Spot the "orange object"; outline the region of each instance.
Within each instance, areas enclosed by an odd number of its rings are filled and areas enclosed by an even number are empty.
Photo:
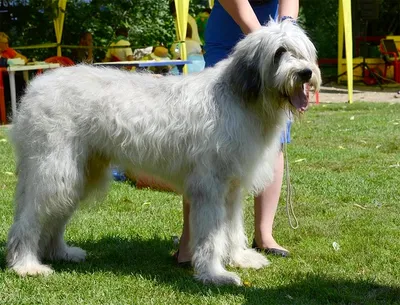
[[[59,66],[71,66],[75,65],[74,61],[71,59],[67,57],[61,56],[52,56],[54,57],[50,57],[44,60],[47,63],[57,63],[61,65]],[[41,74],[43,72],[42,70],[38,70],[37,73],[37,75]]]
[[[125,171],[125,176],[129,179],[136,182],[136,187],[137,189],[150,188],[155,190],[162,191],[175,192],[172,186],[170,185],[166,182],[159,179],[143,173],[138,174],[134,174],[131,172],[127,171],[126,173]]]
[[[48,63],[59,63],[61,67],[62,66],[70,66],[75,65],[75,64],[72,59],[68,58],[69,57],[59,56],[55,56],[45,59],[45,62]]]
[[[173,187],[164,182],[158,179],[148,176],[141,176],[137,178],[136,183],[136,188],[140,189],[145,188],[150,188],[156,190],[163,191],[174,192]]]
[[[309,91],[310,93],[310,88],[309,84],[306,84],[306,96],[309,101],[310,96]],[[316,104],[319,104],[319,92],[316,91],[315,94]]]
[[[17,53],[14,49],[10,48],[6,48],[8,49],[3,50],[0,55],[0,57],[6,58],[8,59],[12,59],[16,57]]]

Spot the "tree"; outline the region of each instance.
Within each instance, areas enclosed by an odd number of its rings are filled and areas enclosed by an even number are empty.
[[[120,26],[125,26],[129,28],[129,39],[134,48],[161,44],[170,45],[174,41],[175,33],[174,22],[169,10],[168,0],[153,1],[149,0],[117,0],[113,1],[97,0],[69,0],[67,6],[62,44],[67,45],[76,45],[79,40],[80,32],[91,31],[94,37],[95,45],[106,47],[113,37],[115,29]],[[58,0],[35,0],[21,1],[13,1],[13,6],[9,9],[16,18],[9,20],[8,31],[12,39],[12,44],[18,46],[35,45],[44,43],[55,42],[53,19],[58,13]],[[55,49],[34,49],[23,51],[28,57],[45,58],[55,54]],[[96,50],[95,55],[98,59],[103,58],[105,50]],[[68,56],[72,50],[63,49],[63,53]]]

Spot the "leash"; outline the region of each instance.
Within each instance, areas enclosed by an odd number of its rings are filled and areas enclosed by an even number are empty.
[[[287,125],[285,129],[285,134],[284,136],[285,140],[283,144],[283,149],[285,164],[286,184],[287,188],[286,201],[286,212],[288,219],[289,224],[291,228],[295,230],[299,228],[299,223],[297,218],[295,214],[293,204],[295,191],[293,185],[291,184],[290,177],[290,173],[289,162],[287,144]]]

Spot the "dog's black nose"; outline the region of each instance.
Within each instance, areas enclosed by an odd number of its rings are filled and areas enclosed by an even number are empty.
[[[308,69],[304,69],[298,72],[298,74],[300,78],[303,82],[305,82],[309,81],[312,75],[312,70],[307,68]]]

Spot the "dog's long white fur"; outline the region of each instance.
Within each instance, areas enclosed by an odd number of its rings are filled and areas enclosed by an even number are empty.
[[[301,84],[297,73],[303,69],[312,69],[311,83],[318,88],[321,75],[316,64],[315,48],[301,29],[289,22],[277,23],[271,21],[267,26],[243,39],[227,60],[198,74],[157,78],[145,73],[133,73],[109,68],[78,66],[58,69],[38,77],[31,82],[21,102],[20,109],[12,129],[12,136],[18,161],[17,165],[18,181],[15,198],[16,203],[15,220],[9,234],[7,260],[9,266],[21,275],[47,274],[53,271],[50,267],[42,264],[42,259],[77,261],[85,260],[85,250],[67,246],[63,237],[66,224],[80,202],[97,190],[105,190],[110,177],[109,166],[111,162],[138,172],[145,172],[170,182],[191,201],[191,246],[196,278],[206,283],[225,284],[241,284],[240,277],[224,268],[225,263],[243,267],[261,268],[269,263],[265,257],[246,246],[241,203],[243,190],[258,192],[272,179],[274,163],[279,147],[279,137],[287,119],[287,110],[292,109],[287,96]],[[275,51],[282,46],[287,50],[277,61]]]

